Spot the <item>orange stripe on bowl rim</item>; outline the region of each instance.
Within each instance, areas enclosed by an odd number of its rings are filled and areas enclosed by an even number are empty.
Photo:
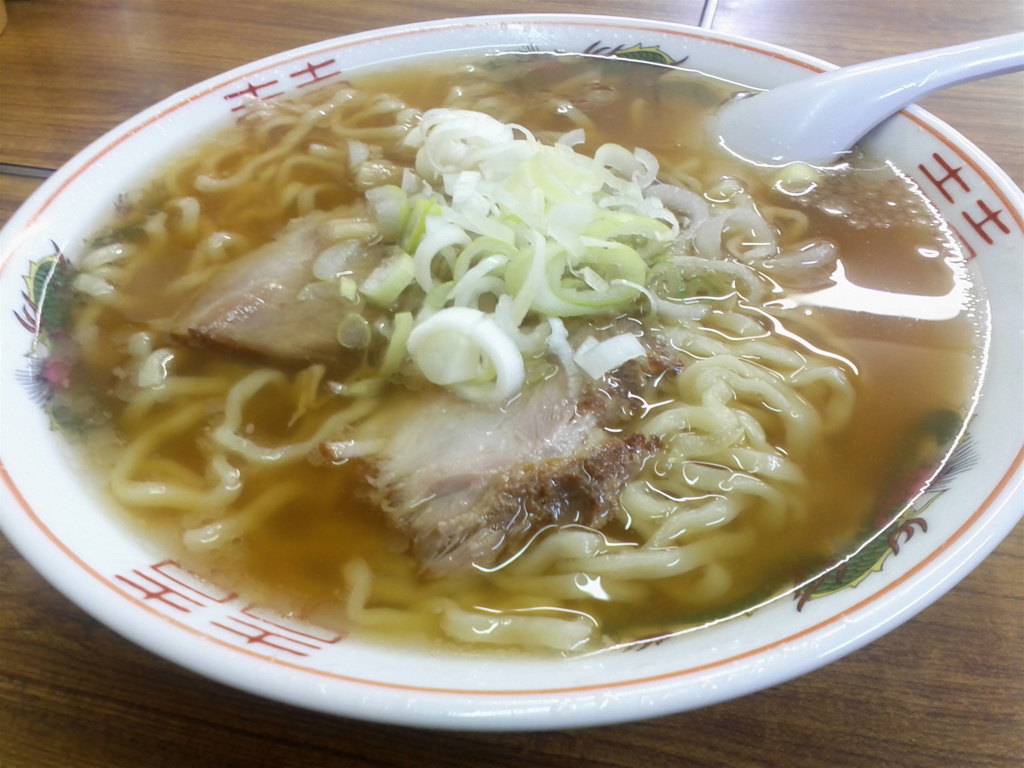
[[[960,527],[920,562],[864,600],[812,626],[763,646],[712,662],[664,673],[634,679],[548,689],[496,690],[482,690],[411,685],[372,680],[320,670],[256,653],[214,636],[168,616],[141,600],[129,594],[93,568],[72,551],[41,521],[17,487],[4,465],[0,462],[0,476],[25,513],[55,547],[90,576],[131,603],[191,634],[226,648],[269,663],[320,676],[374,687],[423,693],[490,696],[523,696],[578,693],[620,688],[676,679],[718,668],[757,656],[819,632],[861,611],[910,580],[968,533],[1009,485],[1024,461],[1023,445],[1002,477],[985,499]]]
[[[422,693],[488,696],[528,696],[581,693],[643,685],[676,679],[722,667],[763,654],[819,632],[861,611],[910,580],[968,533],[1009,485],[1024,462],[1023,444],[1007,470],[986,498],[962,525],[920,562],[864,600],[825,620],[779,640],[720,660],[656,675],[626,680],[548,689],[488,690],[430,687],[371,680],[316,669],[254,652],[170,617],[122,589],[79,557],[42,521],[20,491],[1,460],[0,478],[27,516],[54,546],[91,577],[136,606],[188,633],[254,659],[310,674],[373,687]],[[202,91],[171,105],[119,136],[102,148],[50,193],[25,225],[30,227],[68,185],[130,136],[150,126],[187,104],[254,75],[312,55],[318,55],[375,40],[439,31],[443,26],[429,28],[401,29],[385,33],[378,37],[336,42],[317,49],[304,49],[299,53],[211,84]],[[648,31],[705,40],[751,51],[814,71],[823,70],[798,58],[739,41],[726,40],[700,33],[661,27],[608,21],[607,25],[616,30]],[[1019,228],[1024,232],[1024,217],[976,162],[928,122],[904,111],[903,115],[937,138],[972,168],[1012,213]],[[601,26],[600,22],[558,20],[550,23],[558,25]],[[453,23],[456,27],[490,26],[494,22],[484,19],[475,24]],[[541,26],[546,22],[533,19],[525,22]],[[1,274],[11,260],[6,258],[0,268]]]

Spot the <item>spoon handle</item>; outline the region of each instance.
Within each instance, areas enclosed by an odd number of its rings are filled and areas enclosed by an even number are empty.
[[[736,154],[754,161],[775,164],[802,161],[814,164],[828,164],[886,118],[934,91],[973,80],[1024,69],[1024,32],[856,65],[815,75],[724,105],[719,115],[719,129],[723,145]]]

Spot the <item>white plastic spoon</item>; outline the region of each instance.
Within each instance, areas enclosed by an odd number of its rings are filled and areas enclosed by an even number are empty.
[[[937,90],[974,80],[1024,69],[1024,32],[985,40],[875,61],[818,74],[767,91],[731,101],[722,107],[718,116],[718,129],[722,143],[729,151],[755,162],[777,165],[800,161],[815,165],[825,165],[850,148],[871,129],[909,104]]]

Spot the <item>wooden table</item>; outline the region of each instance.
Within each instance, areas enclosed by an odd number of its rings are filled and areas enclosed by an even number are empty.
[[[502,735],[439,733],[365,724],[298,710],[221,687],[144,652],[98,624],[52,589],[0,537],[0,767],[9,768],[236,766],[646,766],[917,766],[963,768],[1020,765],[1024,752],[1024,666],[1022,659],[1024,531],[1020,526],[982,565],[942,600],[871,646],[791,683],[715,707],[639,723],[590,730]],[[3,222],[49,172],[105,131],[151,103],[191,83],[267,54],[317,40],[395,23],[483,13],[592,11],[697,24],[704,11],[714,29],[755,36],[844,64],[1018,30],[1024,26],[1021,0],[850,0],[726,0],[705,6],[700,0],[607,0],[584,7],[569,0],[495,3],[484,0],[41,0],[7,0],[8,25],[0,40],[0,217]],[[1024,183],[1024,76],[1014,75],[953,89],[924,103],[989,152],[1019,185]]]

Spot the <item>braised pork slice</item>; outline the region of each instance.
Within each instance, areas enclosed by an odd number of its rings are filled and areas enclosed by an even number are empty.
[[[477,405],[447,394],[432,394],[382,416],[389,423],[370,426],[389,435],[385,449],[379,454],[374,483],[378,499],[396,529],[406,534],[425,575],[432,577],[495,565],[518,550],[531,536],[546,526],[578,524],[599,529],[617,508],[619,491],[657,446],[653,437],[609,432],[604,428],[621,419],[629,394],[608,387],[569,398],[564,377],[557,377],[534,386],[503,409]]]
[[[302,363],[337,361],[346,354],[336,337],[339,322],[349,310],[333,292],[305,290],[317,280],[313,273],[313,263],[326,248],[332,246],[328,214],[316,213],[291,222],[277,239],[226,265],[172,320],[171,335],[186,343],[252,354],[277,361]],[[371,245],[352,249],[346,269],[358,277],[366,276],[381,257]]]

